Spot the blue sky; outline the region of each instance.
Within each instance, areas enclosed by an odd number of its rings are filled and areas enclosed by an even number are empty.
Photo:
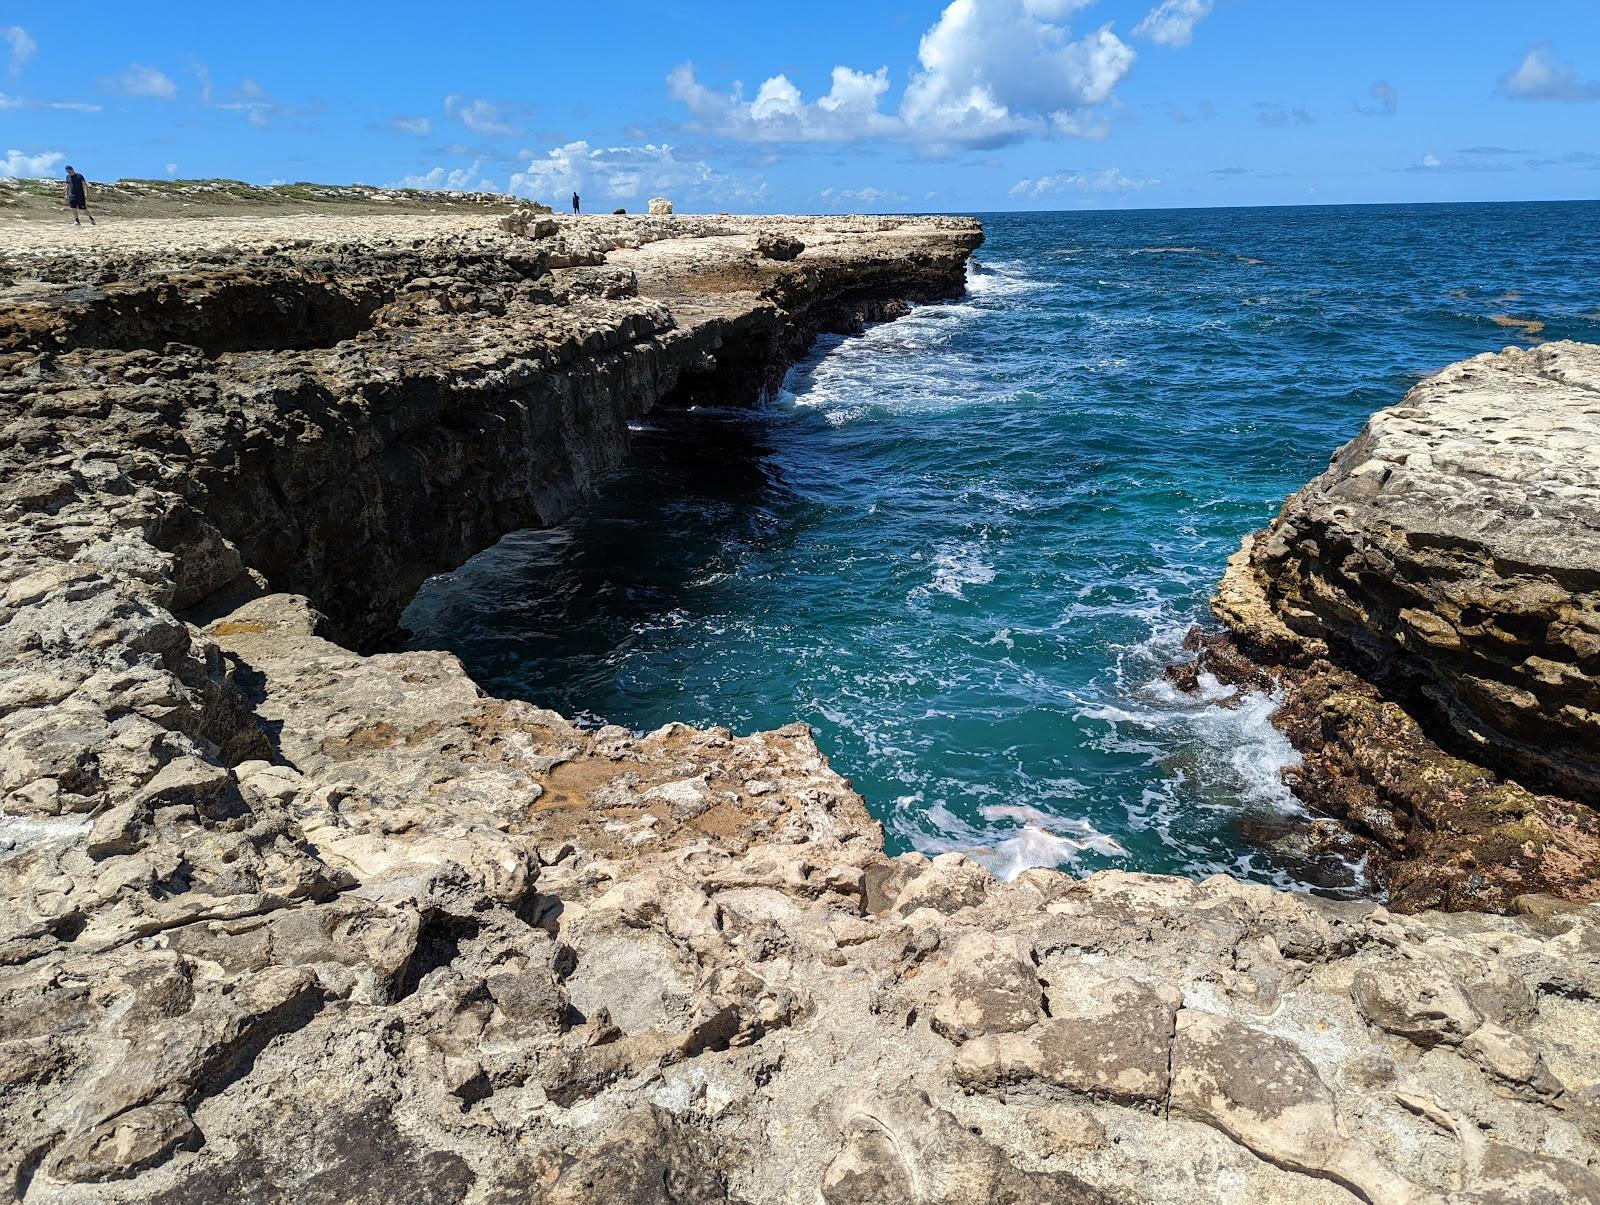
[[[387,4],[282,2],[260,5],[0,3],[0,174],[55,174],[69,160],[91,177],[170,176],[483,187],[560,201],[576,186],[591,209],[637,208],[658,192],[693,210],[828,212],[1580,198],[1600,197],[1600,8],[1595,0],[996,0],[719,4],[694,2]]]

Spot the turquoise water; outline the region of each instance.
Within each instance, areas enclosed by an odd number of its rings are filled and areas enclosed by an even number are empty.
[[[1291,822],[1299,809],[1279,778],[1294,754],[1270,725],[1271,698],[1232,698],[1214,684],[1186,697],[1161,680],[1243,534],[1262,525],[1374,411],[1450,361],[1528,339],[1493,315],[1543,321],[1543,337],[1600,340],[1600,203],[991,215],[968,295],[850,339],[826,338],[762,409],[658,413],[638,432],[635,455],[586,510],[560,529],[515,534],[453,574],[431,580],[405,616],[417,647],[452,649],[490,691],[642,731],[672,720],[752,731],[803,719],[886,825],[892,849],[968,850],[1006,872],[1030,865],[1232,874],[1334,890],[1360,890],[1359,868],[1307,864],[1258,838]]]

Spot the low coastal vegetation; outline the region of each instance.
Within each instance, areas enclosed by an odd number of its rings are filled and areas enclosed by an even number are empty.
[[[506,212],[531,204],[524,199],[501,194],[376,186],[360,184],[331,185],[300,182],[259,185],[231,179],[123,179],[112,182],[90,182],[94,212],[123,217],[162,217],[283,212],[299,208],[339,212]],[[61,181],[46,179],[0,178],[0,217],[58,218],[64,203]]]

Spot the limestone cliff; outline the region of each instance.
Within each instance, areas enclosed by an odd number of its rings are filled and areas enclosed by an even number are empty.
[[[1214,606],[1234,640],[1288,692],[1280,722],[1308,756],[1296,787],[1310,802],[1341,819],[1405,905],[1504,908],[1521,892],[1548,891],[1583,900],[1600,894],[1600,659],[1600,347],[1554,344],[1471,359],[1416,386],[1402,403],[1377,414],[1322,475],[1290,499],[1271,527],[1248,540],[1231,564]],[[1228,654],[1212,649],[1211,665],[1239,670]]]
[[[153,545],[173,555],[173,608],[189,608],[248,566],[276,588],[309,595],[360,646],[383,639],[420,583],[519,527],[553,524],[569,513],[596,475],[618,464],[628,445],[627,424],[656,404],[691,401],[709,389],[724,403],[753,400],[822,329],[849,330],[904,303],[958,295],[979,228],[959,221],[838,220],[817,234],[806,260],[782,270],[754,257],[744,237],[784,225],[696,219],[632,221],[601,218],[539,240],[508,235],[487,221],[311,222],[309,239],[282,218],[257,222],[254,242],[223,252],[204,243],[110,244],[96,261],[39,257],[26,264],[0,328],[0,345],[27,368],[0,396],[34,441],[21,466],[39,491],[76,490],[70,471],[48,458],[100,444],[119,448],[128,487],[147,486],[162,497],[146,524]]]
[[[455,216],[106,224],[95,250],[56,254],[51,233],[7,228],[0,314],[0,1195],[33,1202],[519,1202],[1458,1201],[1594,1199],[1600,1128],[1600,923],[1595,909],[1526,896],[1513,916],[1393,915],[1375,903],[1337,904],[1227,881],[1032,872],[1005,884],[962,856],[886,858],[877,824],[800,726],[738,738],[725,730],[585,731],[546,709],[485,697],[447,654],[355,652],[382,641],[415,583],[518,525],[556,520],[626,451],[628,420],[654,405],[754,397],[813,336],[956,291],[980,229],[966,221],[605,219],[511,222]],[[787,261],[756,253],[762,239],[804,246]]]

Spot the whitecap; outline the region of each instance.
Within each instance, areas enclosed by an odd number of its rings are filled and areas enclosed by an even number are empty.
[[[982,829],[958,816],[940,801],[923,809],[922,817],[933,825],[938,837],[920,833],[914,838],[917,848],[928,855],[957,851],[988,867],[998,877],[1008,882],[1030,868],[1077,868],[1086,853],[1108,858],[1127,856],[1126,848],[1113,837],[1100,831],[1087,819],[1054,815],[1032,806],[1017,804],[987,805],[978,810],[989,826]]]
[[[970,260],[967,277],[967,295],[987,300],[1047,288],[1050,283],[1031,275],[1022,261],[1005,261],[978,263]]]
[[[907,598],[925,597],[931,593],[938,593],[965,600],[965,586],[992,584],[997,576],[994,566],[980,555],[976,545],[946,545],[934,552],[932,578],[927,584],[914,588]]]

